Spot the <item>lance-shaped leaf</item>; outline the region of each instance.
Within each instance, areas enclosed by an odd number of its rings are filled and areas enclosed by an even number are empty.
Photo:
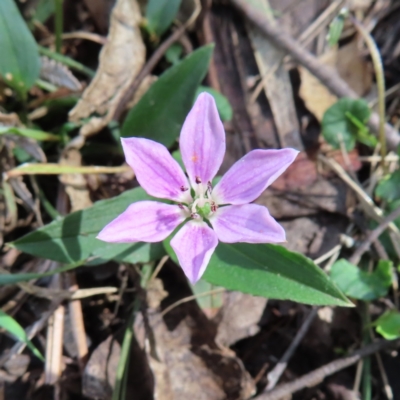
[[[281,246],[270,244],[251,244],[243,243],[231,244],[219,243],[202,278],[208,282],[228,289],[263,297],[285,300],[290,300],[308,304],[321,305],[337,305],[351,307],[352,303],[346,298],[325,273],[308,258],[298,253],[292,252]],[[171,257],[176,261],[177,259],[167,239],[164,244]]]
[[[36,42],[33,37],[15,4],[14,0],[0,0],[0,47],[1,51],[0,62],[0,74],[7,84],[24,96],[39,76],[40,68],[40,60]]]
[[[197,89],[207,72],[213,48],[210,44],[195,51],[177,64],[171,67],[165,72],[160,77],[150,88],[130,111],[122,127],[121,136],[126,137],[136,136],[151,139],[161,143],[168,147],[172,145],[178,136],[183,123],[193,103]]]
[[[127,209],[130,204],[140,200],[152,200],[140,187],[126,192],[117,197],[96,202],[92,207],[72,213],[60,220],[55,221],[15,241],[12,245],[24,252],[37,256],[65,263],[75,262],[90,257],[97,257],[99,263],[103,260],[114,260],[130,262],[147,262],[163,256],[162,244],[135,243],[121,244],[107,244],[95,238],[102,228]]]

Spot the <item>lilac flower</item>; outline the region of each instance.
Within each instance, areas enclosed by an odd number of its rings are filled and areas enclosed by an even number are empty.
[[[279,243],[285,241],[285,231],[269,213],[266,207],[251,203],[278,177],[283,173],[296,157],[299,152],[293,149],[271,150],[253,150],[235,163],[214,187],[211,182],[216,175],[222,163],[225,152],[225,133],[213,97],[206,93],[201,93],[185,120],[180,137],[180,149],[188,178],[166,148],[159,143],[143,138],[121,138],[127,163],[132,167],[140,184],[149,195],[157,198],[172,200],[175,204],[167,204],[155,201],[142,201],[131,204],[124,212],[106,226],[96,238],[104,241],[116,243],[145,242],[160,242],[169,236],[180,224],[185,223],[171,240],[171,244],[188,279],[194,284],[202,276],[219,241],[227,243],[243,242],[252,243]]]

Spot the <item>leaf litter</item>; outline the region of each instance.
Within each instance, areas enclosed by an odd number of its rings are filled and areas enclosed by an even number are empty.
[[[3,334],[1,341],[0,398],[116,399],[120,359],[130,359],[118,399],[132,398],[145,399],[246,399],[256,394],[263,398],[276,395],[263,393],[269,373],[279,364],[310,313],[309,306],[229,291],[208,283],[206,289],[192,289],[172,260],[160,263],[166,253],[161,246],[147,246],[91,249],[93,232],[87,230],[83,211],[99,200],[110,199],[135,186],[133,173],[119,172],[112,175],[87,173],[8,178],[6,173],[26,162],[57,163],[61,166],[119,166],[124,162],[119,145],[119,128],[124,122],[125,110],[116,123],[115,114],[146,63],[146,53],[150,55],[193,14],[199,5],[197,1],[182,1],[180,11],[156,42],[144,32],[146,1],[118,0],[109,16],[111,1],[98,2],[97,10],[90,1],[64,1],[64,33],[79,30],[104,34],[109,24],[107,42],[101,47],[82,38],[62,42],[62,52],[70,59],[97,71],[92,81],[63,62],[42,58],[41,78],[51,86],[36,82],[27,94],[34,119],[28,119],[13,86],[0,81],[0,125],[11,129],[0,137],[1,170],[4,177],[0,193],[0,232],[9,244],[55,219],[56,240],[40,229],[33,245],[38,256],[33,256],[6,245],[2,248],[1,267],[14,274],[38,271],[41,258],[60,256],[78,261],[80,255],[90,254],[87,265],[62,278],[60,289],[50,291],[50,277],[28,283],[0,287],[1,308],[24,327],[33,345],[45,354],[46,323],[57,302],[48,302],[51,295],[77,289],[112,289],[80,299],[81,314],[72,311],[70,300],[65,300],[67,328],[58,331],[63,357],[56,361],[62,378],[50,387],[43,386],[45,370],[32,353],[15,354],[13,338]],[[216,45],[206,78],[200,83],[221,94],[234,113],[224,123],[227,134],[227,153],[221,173],[252,148],[278,148],[289,142],[304,150],[291,168],[258,199],[286,228],[289,248],[319,260],[324,270],[336,272],[335,260],[348,257],[376,226],[351,186],[359,186],[385,214],[399,207],[395,183],[399,164],[393,153],[386,167],[381,166],[377,150],[356,139],[353,151],[323,140],[320,123],[325,112],[337,99],[301,65],[295,64],[262,33],[254,40],[254,26],[231,6],[244,3],[240,0],[229,2],[202,2],[202,13],[176,41],[186,49],[188,41],[194,50],[213,41]],[[386,232],[371,244],[358,266],[349,264],[354,283],[348,288],[349,281],[342,273],[340,282],[361,311],[336,307],[321,307],[285,367],[277,388],[296,399],[356,398],[368,385],[377,399],[386,398],[390,387],[394,398],[400,394],[397,381],[398,356],[388,350],[381,350],[381,363],[371,357],[372,369],[364,368],[365,381],[361,387],[354,366],[299,391],[285,389],[284,382],[296,383],[298,378],[369,343],[361,332],[367,325],[374,336],[398,338],[398,296],[394,269],[385,272],[385,284],[374,292],[374,298],[365,303],[365,292],[369,297],[382,260],[399,260],[397,241]],[[256,0],[246,5],[270,8],[280,30],[308,43],[306,52],[334,68],[359,96],[374,96],[374,73],[367,53],[347,22],[336,47],[330,48],[326,37],[329,27],[325,2],[309,0],[302,3]],[[395,1],[378,2],[352,2],[351,11],[370,29],[382,52],[387,88],[387,121],[397,124],[399,109],[396,89],[398,70],[395,58],[398,35],[387,35],[388,29],[397,32]],[[162,55],[154,70],[143,80],[126,107],[128,113],[171,65]],[[53,43],[54,25],[45,21],[40,23],[25,17],[37,41]],[[273,50],[280,54],[281,64],[270,74],[278,78],[272,87],[262,80],[272,67],[264,55]],[[128,321],[138,298],[141,305],[134,312],[133,337],[127,354],[123,344]],[[40,131],[59,138],[51,142],[21,135],[10,128]],[[345,181],[317,157],[321,154],[336,162],[351,179]],[[172,132],[158,133],[175,150],[176,133],[182,121],[179,116]],[[197,90],[194,86],[182,107],[189,110]],[[145,270],[150,261],[156,271],[146,284]],[[286,87],[278,100],[272,93],[280,84]],[[88,352],[87,357],[75,349],[84,342]],[[57,210],[65,209],[70,219],[59,219]],[[363,306],[373,324],[364,323]],[[147,121],[138,119],[146,132]],[[255,97],[257,83],[263,90]],[[180,52],[174,63],[182,62]],[[73,10],[74,20],[66,17]]]

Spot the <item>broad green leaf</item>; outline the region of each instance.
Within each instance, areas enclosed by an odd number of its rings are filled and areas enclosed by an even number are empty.
[[[196,285],[191,285],[193,293],[196,297],[196,301],[201,309],[212,312],[221,308],[223,304],[224,293],[222,288],[219,288],[202,279],[195,284]]]
[[[196,94],[196,98],[200,93],[205,92],[209,93],[210,94],[214,97],[221,120],[225,121],[229,121],[231,120],[233,115],[233,111],[228,99],[218,91],[211,88],[210,87],[200,86],[197,91]]]
[[[4,329],[8,332],[17,340],[25,343],[30,349],[33,353],[35,355],[42,361],[44,361],[44,359],[40,352],[27,337],[26,333],[19,323],[13,318],[7,314],[0,310],[0,327]]]
[[[136,136],[151,139],[160,142],[168,147],[172,145],[178,136],[185,118],[192,106],[197,89],[206,74],[213,49],[213,45],[208,45],[200,48],[192,53],[176,65],[172,66],[165,72],[159,78],[141,98],[137,104],[131,109],[126,118],[121,130],[121,135],[124,137]]]
[[[0,126],[0,135],[5,134],[13,134],[29,138],[40,141],[57,141],[61,140],[61,137],[56,135],[39,130],[34,129],[22,128],[12,127]]]
[[[379,182],[376,188],[375,193],[378,197],[389,202],[391,202],[400,199],[400,170],[398,170],[393,173],[387,176]]]
[[[321,122],[322,126],[322,133],[326,141],[335,148],[340,148],[342,141],[344,144],[346,149],[349,151],[353,149],[357,139],[365,140],[369,139],[369,135],[365,126],[365,123],[369,120],[370,112],[368,105],[365,101],[366,100],[358,99],[343,98],[339,100],[326,111]]]
[[[388,261],[381,261],[379,262],[375,271],[371,273],[367,273],[354,265],[343,259],[341,259],[334,264],[331,269],[331,278],[342,291],[348,296],[357,299],[368,301],[376,299],[385,296],[392,281],[392,263]]]
[[[99,257],[105,260],[114,260],[134,263],[145,262],[159,258],[164,254],[161,244],[138,243],[132,244],[108,244],[96,239],[97,233],[108,223],[124,211],[133,202],[152,199],[140,187],[125,192],[114,198],[96,202],[92,207],[72,213],[41,228],[24,236],[11,244],[20,250],[33,255],[65,263],[71,263],[92,257]]]
[[[292,252],[281,246],[269,244],[251,244],[243,243],[231,244],[219,243],[202,278],[209,283],[229,289],[258,296],[276,299],[297,301],[305,304],[352,306],[351,302],[343,295],[326,274],[309,259],[298,253]],[[168,239],[163,243],[170,256],[177,261]]]
[[[383,336],[386,340],[392,340],[400,337],[400,314],[396,309],[387,311],[375,321],[374,321],[373,325],[376,327],[376,331]]]
[[[15,4],[14,0],[0,0],[0,47],[1,51],[0,60],[0,74],[8,85],[24,96],[39,76],[40,68],[40,60],[36,42],[33,37]]]
[[[145,14],[146,22],[145,26],[148,31],[151,35],[154,35],[158,38],[167,30],[173,21],[179,9],[182,0],[148,0]]]

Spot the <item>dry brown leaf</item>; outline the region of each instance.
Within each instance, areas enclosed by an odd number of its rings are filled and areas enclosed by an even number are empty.
[[[372,82],[372,75],[371,70],[367,62],[359,53],[357,45],[357,40],[355,40],[340,48],[330,48],[320,59],[323,63],[332,67],[336,68],[340,75],[359,96],[363,96],[370,90]],[[324,112],[337,101],[337,97],[330,93],[330,91],[313,75],[309,71],[303,67],[299,67],[301,79],[300,94],[307,107],[315,116],[321,122]]]
[[[218,346],[215,341],[215,334],[214,323],[207,319],[195,302],[191,302],[180,308],[175,308],[162,317],[158,308],[159,301],[155,301],[156,308],[148,308],[145,319],[140,315],[136,317],[134,328],[136,337],[141,348],[145,350],[150,368],[154,377],[154,400],[176,400],[185,399],[198,400],[247,399],[254,393],[254,385],[252,379],[245,370],[241,362],[230,349]],[[157,284],[152,287],[152,297],[162,298],[165,294],[161,279]],[[157,290],[161,293],[158,297],[154,295]]]
[[[257,28],[248,23],[248,30],[255,57],[261,77],[260,83],[263,87],[272,111],[281,147],[293,147],[299,150],[303,150],[303,146],[300,134],[300,129],[293,97],[293,92],[289,74],[282,62],[285,52],[276,46]],[[252,5],[257,8],[270,19],[275,23],[274,19],[272,15],[272,10],[267,0],[252,0]],[[258,91],[258,85],[255,91]]]
[[[63,87],[68,89],[72,91],[78,91],[82,90],[82,85],[78,80],[66,66],[54,60],[47,57],[41,57],[41,61],[40,78],[46,80],[51,83],[59,87]]]
[[[224,304],[220,312],[221,319],[218,326],[218,330],[216,338],[217,342],[225,346],[230,346],[239,340],[249,336],[254,336],[259,330],[258,324],[260,320],[267,303],[267,299],[238,292],[228,292],[224,294]]]
[[[110,29],[107,43],[103,48],[100,54],[99,67],[95,77],[83,94],[81,99],[69,115],[70,121],[78,123],[83,119],[95,114],[89,121],[81,127],[80,134],[84,136],[89,136],[99,131],[110,122],[121,99],[140,71],[145,61],[145,48],[140,31],[141,14],[136,0],[118,0],[114,8],[111,16]]]
[[[88,363],[85,368],[82,380],[82,394],[90,398],[102,400],[107,400],[111,399],[113,387],[114,387],[116,377],[116,373],[121,351],[119,343],[111,336],[110,336],[95,349],[90,358]]]

